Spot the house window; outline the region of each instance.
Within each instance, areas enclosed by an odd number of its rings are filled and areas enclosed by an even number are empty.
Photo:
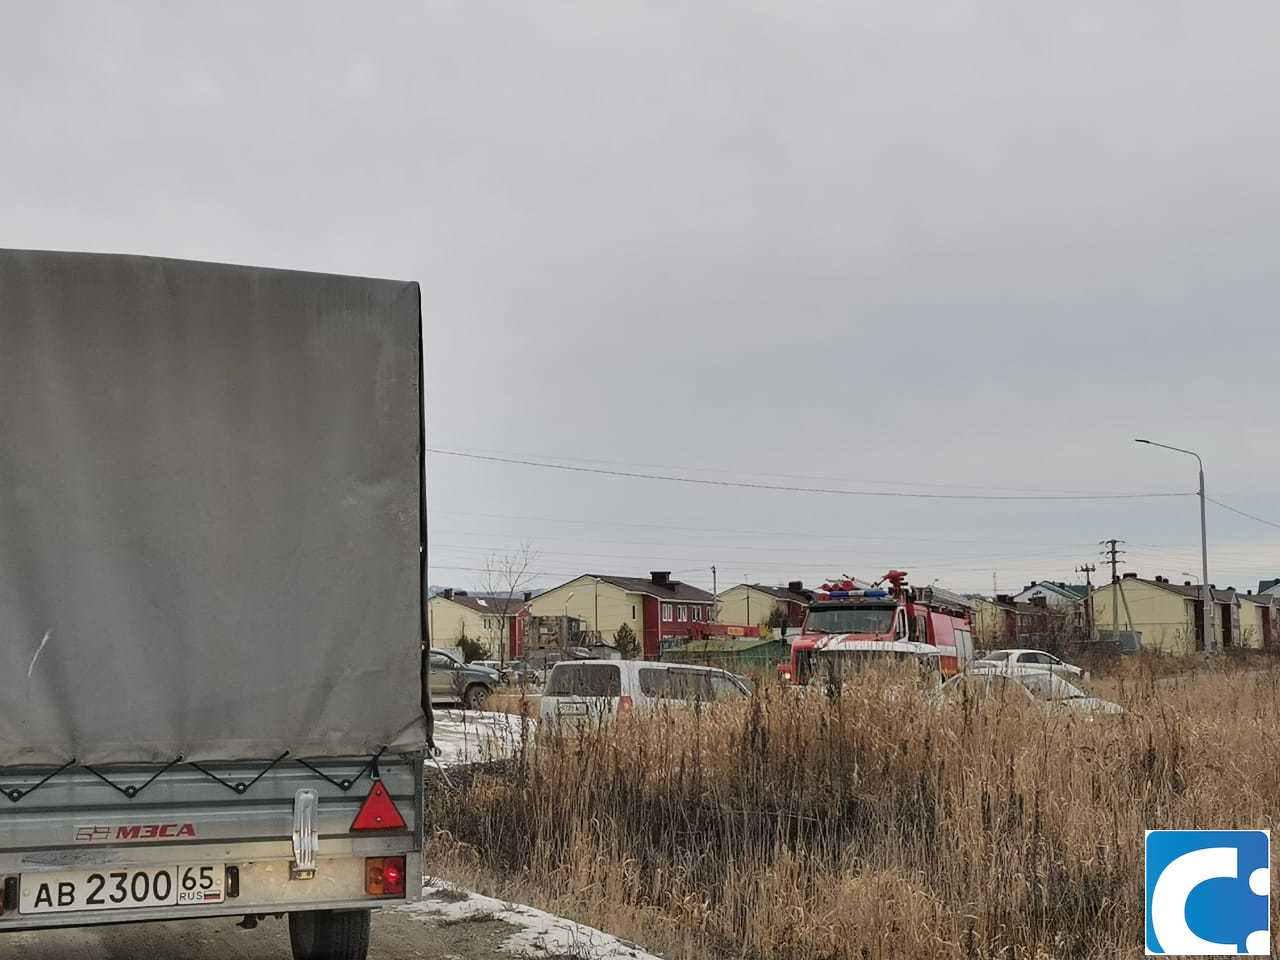
[[[663,621],[671,621],[673,618],[673,606],[670,604],[662,604],[661,609],[661,617]]]
[[[632,603],[631,610],[631,619],[634,620],[636,619],[636,606]]]
[[[686,605],[679,605],[677,608],[677,620],[683,622],[688,620],[688,609]]]

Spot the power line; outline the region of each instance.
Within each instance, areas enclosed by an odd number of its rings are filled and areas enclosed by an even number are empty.
[[[848,558],[825,561],[780,559],[771,563],[758,558],[749,560],[733,557],[725,557],[720,550],[709,550],[700,557],[660,553],[656,554],[628,553],[621,554],[578,551],[544,550],[538,549],[537,554],[555,557],[619,560],[697,563],[713,555],[720,563],[737,564],[749,563],[771,569],[784,570],[805,568],[831,571],[835,567],[849,564]],[[1047,562],[1072,558],[1073,552],[1058,553],[965,555],[950,557],[919,557],[899,559],[898,564],[937,569],[954,568],[959,564],[1001,562]],[[468,545],[436,543],[431,547],[431,551],[460,551],[466,553],[490,553],[504,548],[504,544],[490,545]]]
[[[1193,493],[1171,492],[1088,494],[1012,494],[1000,495],[925,493],[898,491],[878,491],[798,486],[712,479],[587,467],[568,464],[480,454],[437,448],[426,448],[429,453],[487,462],[522,465],[563,471],[632,479],[656,480],[706,486],[802,493],[883,498],[964,501],[1110,501],[1193,496]]]
[[[1080,545],[1044,543],[1044,549],[1030,551],[1003,549],[979,554],[963,553],[942,553],[926,550],[912,554],[915,564],[938,562],[977,560],[1021,560],[1054,559],[1073,556]],[[563,542],[573,545],[601,544],[618,545],[630,548],[669,548],[682,552],[696,551],[703,554],[758,550],[759,546],[749,543],[730,544],[694,542],[673,543],[546,536],[538,536],[534,540]],[[515,548],[507,533],[500,531],[454,531],[438,530],[437,535],[451,534],[500,541],[496,543],[451,543],[437,540],[432,543],[433,550],[448,549],[485,552]],[[767,549],[770,554],[799,554],[810,557],[842,551],[837,547],[770,544]],[[539,548],[538,554],[565,554],[581,556],[617,556],[613,554],[594,554],[584,550],[564,550]],[[892,549],[888,544],[883,546],[855,548],[859,555],[883,553]],[[652,558],[668,557],[696,562],[697,557],[681,557],[675,553],[656,552],[648,555]],[[899,550],[893,549],[895,555],[901,555]],[[643,557],[629,552],[628,556]]]
[[[1204,498],[1219,507],[1233,513],[1273,527],[1280,528],[1280,522],[1269,520],[1247,512],[1210,497]]]
[[[838,548],[843,544],[859,550],[877,549],[866,544],[891,544],[908,543],[932,546],[951,545],[1032,548],[1056,548],[1076,550],[1094,545],[1093,543],[1062,542],[1047,540],[1041,542],[989,540],[965,540],[882,536],[870,537],[846,537],[813,535],[798,531],[761,534],[765,536],[819,539],[834,542],[828,549]],[[689,539],[676,542],[604,538],[585,532],[573,535],[537,533],[525,535],[525,539],[535,539],[539,541],[559,541],[651,547],[674,547],[680,549],[758,549],[759,543],[753,540],[737,543],[712,542],[699,539]],[[489,530],[462,528],[434,527],[434,534],[467,537],[508,538],[511,534],[507,529]],[[766,548],[775,552],[814,552],[814,545],[790,546],[771,542]],[[741,536],[749,537],[744,531]]]
[[[909,537],[894,535],[837,535],[792,529],[784,531],[683,525],[611,520],[469,512],[463,511],[432,511],[438,516],[445,516],[555,523],[585,526],[624,527],[667,530],[685,533],[724,533],[755,537],[800,537],[841,542],[863,541],[897,543],[910,542],[933,544],[963,544],[1066,547],[1079,548],[1093,546],[1094,542],[1070,542],[1035,540],[1007,540],[988,538],[966,539],[931,537]],[[581,539],[596,542],[625,543],[638,543],[651,546],[668,545],[641,541],[614,541],[588,537],[576,538],[554,537],[544,534],[536,534],[537,539]],[[485,531],[458,531],[449,532],[469,535],[473,533],[481,534]]]
[[[554,460],[574,463],[599,464],[662,470],[689,471],[699,473],[727,474],[744,476],[871,484],[879,486],[982,490],[1031,493],[1093,494],[1098,491],[1065,490],[1049,491],[1037,487],[1001,486],[991,484],[930,482],[912,480],[801,474],[784,472],[731,469],[598,458],[578,457],[561,454],[549,457],[482,447],[472,447],[470,451],[519,459]]]

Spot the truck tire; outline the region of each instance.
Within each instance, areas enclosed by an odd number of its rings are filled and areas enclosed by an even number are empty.
[[[290,912],[288,917],[293,960],[366,960],[370,943],[371,910],[318,911]]]
[[[482,710],[487,702],[490,692],[489,688],[481,684],[473,684],[466,689],[463,700],[464,709],[471,710]]]

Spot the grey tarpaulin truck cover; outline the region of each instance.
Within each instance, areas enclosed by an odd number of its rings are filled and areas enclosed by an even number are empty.
[[[370,756],[385,748],[422,749],[429,723],[421,676],[424,535],[420,308],[418,284],[142,257],[0,250],[0,766],[192,761],[274,757]]]

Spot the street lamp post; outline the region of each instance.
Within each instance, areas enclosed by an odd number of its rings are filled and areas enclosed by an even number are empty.
[[[1206,652],[1213,652],[1215,648],[1213,625],[1213,604],[1207,562],[1206,506],[1205,479],[1203,461],[1199,454],[1193,451],[1160,443],[1148,439],[1134,438],[1136,442],[1177,452],[1195,457],[1199,468],[1199,496],[1202,557],[1202,574],[1201,589],[1203,601],[1202,622],[1202,642]]]
[[[576,594],[572,591],[564,598],[564,613],[561,628],[561,641],[564,648],[567,649],[569,636],[568,619],[568,614],[567,610],[569,602]]]

